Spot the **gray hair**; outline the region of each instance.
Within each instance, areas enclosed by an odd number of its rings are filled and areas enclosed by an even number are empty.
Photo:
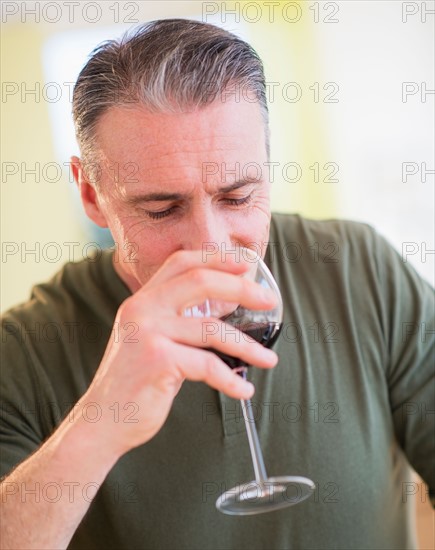
[[[209,104],[220,96],[222,100],[233,95],[259,103],[265,124],[266,151],[269,156],[269,141],[268,110],[266,96],[266,86],[262,62],[253,48],[235,35],[218,27],[198,21],[182,19],[168,19],[149,22],[124,35],[123,39],[104,42],[93,51],[90,58],[80,73],[74,89],[73,100],[73,114],[77,138],[84,162],[92,163],[96,128],[101,116],[109,109],[117,105],[141,104],[151,112],[181,112]]]

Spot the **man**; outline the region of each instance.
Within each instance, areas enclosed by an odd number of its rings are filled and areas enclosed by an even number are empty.
[[[433,367],[430,364],[433,292],[370,227],[349,222],[310,222],[297,216],[269,215],[267,106],[262,64],[249,45],[217,27],[185,20],[151,22],[120,43],[106,43],[93,54],[75,85],[73,108],[82,159],[71,159],[86,214],[101,227],[110,227],[116,250],[96,258],[94,262],[69,263],[50,283],[36,287],[30,301],[4,315],[2,419],[2,544],[4,548],[414,548],[415,541],[402,490],[410,480],[409,462],[435,491],[434,438],[427,411],[433,408]],[[236,399],[253,396],[254,386],[236,375],[207,348],[213,347],[263,369],[251,369],[254,382],[259,433],[270,475],[304,475],[313,479],[318,487],[313,497],[299,505],[263,516],[227,517],[215,509],[215,500],[226,489],[252,478],[249,450]],[[284,297],[284,330],[274,352],[244,338],[229,337],[224,324],[214,318],[220,330],[204,339],[202,320],[183,316],[183,310],[208,298],[240,303],[255,309],[273,308],[274,298],[259,286],[239,276],[248,268],[236,252],[240,246],[258,249],[265,256]],[[78,329],[92,325],[100,330],[98,339],[86,338],[85,330],[49,342],[28,327],[54,325]],[[262,167],[239,176],[234,166]],[[290,252],[293,245],[303,253],[296,260]],[[425,337],[415,328],[425,326]]]

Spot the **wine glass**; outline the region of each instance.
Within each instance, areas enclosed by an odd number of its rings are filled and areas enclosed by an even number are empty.
[[[249,443],[255,476],[255,480],[235,487],[223,493],[216,501],[216,508],[223,513],[233,515],[251,515],[275,510],[300,503],[313,493],[315,485],[310,479],[300,476],[269,477],[266,471],[255,423],[250,399],[241,401],[242,410]],[[266,347],[271,347],[278,337],[282,326],[283,308],[280,291],[269,269],[257,253],[250,249],[240,247],[240,252],[251,268],[243,276],[248,278],[273,291],[277,298],[277,305],[271,310],[250,310],[240,305],[210,299],[198,306],[187,308],[184,313],[186,316],[205,317],[217,317],[247,334]],[[246,379],[249,365],[240,359],[212,349],[230,368]]]

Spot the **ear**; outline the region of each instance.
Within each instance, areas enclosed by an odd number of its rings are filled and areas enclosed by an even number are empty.
[[[89,218],[100,227],[108,227],[106,219],[100,205],[98,195],[94,187],[89,180],[84,170],[81,160],[74,155],[71,159],[71,167],[73,175],[79,190],[83,206],[86,213]]]

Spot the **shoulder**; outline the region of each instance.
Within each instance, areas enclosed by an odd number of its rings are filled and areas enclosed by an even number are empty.
[[[66,264],[50,281],[35,286],[28,301],[5,312],[1,318],[2,346],[1,355],[2,369],[1,398],[6,401],[13,417],[18,417],[23,403],[31,407],[35,403],[50,404],[48,409],[32,418],[25,415],[24,424],[32,424],[31,433],[38,433],[38,441],[49,435],[68,409],[86,390],[91,381],[104,353],[122,293],[122,282],[116,275],[112,265],[111,252],[101,253],[97,261],[83,261]]]
[[[271,223],[271,237],[275,237],[287,241],[293,239],[300,242],[310,241],[327,238],[333,240],[339,240],[343,242],[356,240],[359,242],[365,241],[370,243],[377,239],[379,236],[376,230],[369,224],[350,220],[335,219],[317,220],[305,218],[296,214],[273,213]]]
[[[10,330],[14,323],[31,324],[36,322],[43,323],[56,323],[62,321],[76,321],[81,311],[86,315],[96,314],[99,309],[111,306],[121,299],[123,284],[116,275],[112,265],[112,251],[106,250],[86,259],[76,262],[68,262],[48,281],[36,285],[32,288],[30,297],[27,301],[12,308],[2,314],[2,325],[6,330]]]
[[[273,214],[271,222],[270,240],[266,260],[272,270],[287,279],[295,278],[304,289],[319,284],[325,293],[339,293],[341,297],[349,292],[352,299],[360,297],[362,301],[373,298],[380,304],[389,303],[389,308],[398,308],[398,300],[402,304],[422,304],[433,299],[433,290],[427,282],[421,278],[412,266],[404,260],[392,245],[369,224],[347,220],[310,220],[297,215]]]
[[[127,296],[127,291],[116,274],[112,264],[111,253],[108,251],[100,254],[98,261],[88,261],[72,262],[65,265],[51,280],[33,287],[29,300],[6,311],[1,318],[2,362],[11,379],[17,376],[18,369],[22,373],[20,378],[25,379],[32,376],[39,380],[54,380],[62,377],[62,372],[70,371],[76,373],[85,372],[88,379],[98,364],[103,353],[119,306],[123,299],[122,291]],[[76,385],[82,389],[83,385],[79,380]]]
[[[338,264],[342,267],[349,263],[361,262],[366,266],[370,265],[375,268],[382,248],[392,248],[377,232],[373,227],[365,223],[348,220],[331,219],[323,220],[308,219],[298,215],[273,213],[271,221],[269,248],[281,252],[280,257],[292,256],[301,260],[309,258],[314,262],[318,261],[329,264]]]

